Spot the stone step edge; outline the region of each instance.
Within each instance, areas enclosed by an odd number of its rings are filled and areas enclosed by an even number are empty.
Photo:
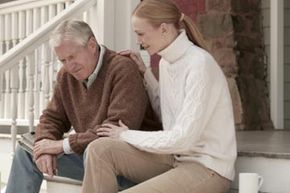
[[[61,183],[75,185],[80,186],[82,185],[82,181],[77,180],[65,177],[57,176],[49,177],[51,176],[45,175],[44,174],[44,179],[48,182]]]

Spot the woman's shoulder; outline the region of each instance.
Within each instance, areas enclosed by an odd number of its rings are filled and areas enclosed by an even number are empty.
[[[186,55],[186,61],[189,61],[190,63],[189,67],[191,72],[197,73],[201,73],[206,74],[214,79],[214,77],[218,77],[220,78],[224,75],[220,66],[212,55],[207,51],[199,47],[195,46],[194,46],[190,49],[189,49]]]

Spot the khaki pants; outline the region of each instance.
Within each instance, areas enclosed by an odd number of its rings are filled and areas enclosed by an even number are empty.
[[[118,193],[117,186],[116,176],[121,175],[134,182],[138,183],[137,185],[121,192],[124,193],[224,193],[228,192],[230,181],[222,177],[213,171],[196,162],[179,162],[175,161],[174,157],[170,155],[164,155],[154,154],[138,150],[134,147],[124,142],[107,138],[101,138],[92,142],[87,149],[87,154],[84,180],[82,193]]]

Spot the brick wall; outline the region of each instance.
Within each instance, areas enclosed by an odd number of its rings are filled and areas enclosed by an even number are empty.
[[[273,127],[270,117],[270,113],[269,96],[266,81],[267,66],[263,59],[265,55],[263,36],[261,21],[261,0],[195,0],[174,0],[183,12],[194,20],[205,38],[210,48],[210,52],[215,58],[225,74],[228,80],[234,107],[235,121],[237,129],[259,130],[268,129]],[[155,67],[158,62],[159,58],[154,55],[152,62]]]

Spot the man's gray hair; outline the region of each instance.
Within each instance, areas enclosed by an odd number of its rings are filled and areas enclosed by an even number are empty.
[[[88,24],[82,21],[74,20],[67,20],[62,22],[55,28],[50,37],[49,43],[52,48],[59,46],[62,42],[66,40],[73,41],[80,44],[80,45],[85,46],[88,41],[91,37],[95,37],[92,30]]]

